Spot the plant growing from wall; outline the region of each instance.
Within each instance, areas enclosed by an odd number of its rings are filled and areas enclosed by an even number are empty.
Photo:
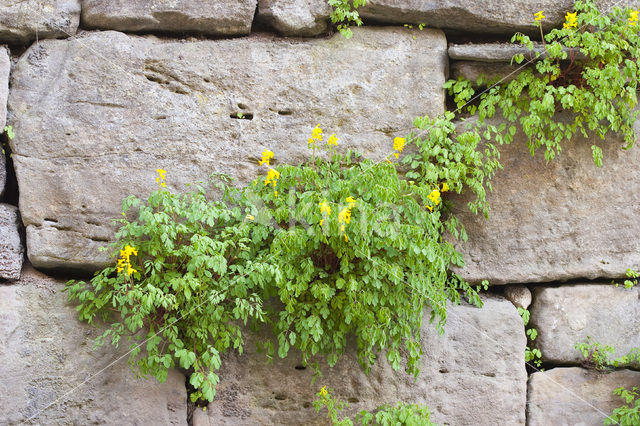
[[[530,312],[526,309],[519,307],[518,306],[517,310],[523,321],[525,327],[528,343],[527,347],[525,349],[525,362],[531,362],[538,368],[540,368],[542,364],[542,355],[541,351],[533,346],[533,342],[537,337],[538,334],[537,329],[531,327],[527,327],[528,323],[530,319]]]
[[[374,162],[352,152],[338,154],[336,135],[325,136],[317,125],[308,141],[313,158],[304,165],[270,167],[274,153],[266,149],[260,162],[267,174],[244,188],[235,189],[224,180],[217,182],[218,201],[207,200],[204,189],[179,196],[166,189],[166,171],[158,169],[157,188],[144,203],[133,196],[125,199],[113,253],[118,262],[99,272],[89,283],[70,281],[67,286],[70,299],[78,301],[80,318],[92,323],[99,319],[113,324],[97,341],[118,344],[124,335],[133,336],[130,364],[140,372],[164,380],[170,367],[179,366],[186,370],[195,389],[191,399],[213,400],[222,353],[229,350],[243,351],[244,339],[239,323],[272,327],[276,339],[263,342],[269,356],[286,357],[291,348],[299,349],[304,366],[316,355],[324,355],[333,366],[346,348],[348,335],[356,338],[359,362],[368,370],[381,352],[396,370],[402,366],[413,375],[420,373],[420,331],[425,308],[430,308],[431,319],[441,332],[445,322],[447,302],[459,303],[461,292],[472,304],[482,305],[476,290],[449,269],[463,264],[461,256],[443,236],[445,231],[465,239],[464,229],[456,218],[446,213],[450,204],[443,202],[441,193],[468,187],[477,193],[478,202],[484,202],[484,185],[483,154],[476,153],[474,141],[446,139],[450,152],[436,151],[430,143],[419,144],[421,156],[435,160],[429,167],[417,158],[415,180],[409,181],[398,174],[396,161],[405,148],[405,138],[395,138],[392,153],[384,161]],[[137,220],[129,221],[137,208]]]
[[[577,343],[575,347],[582,355],[585,358],[586,366],[594,368],[598,370],[606,370],[630,365],[640,367],[640,348],[636,347],[632,348],[626,355],[613,359],[611,357],[615,350],[614,346],[608,345],[604,345],[587,337],[586,341]],[[624,400],[625,404],[614,409],[611,415],[604,420],[604,425],[617,424],[623,426],[630,426],[640,424],[640,396],[638,387],[634,387],[629,391],[623,387],[619,387],[612,392]]]
[[[529,48],[532,58],[537,58],[532,66],[524,68],[508,83],[494,85],[483,75],[476,83],[481,86],[490,85],[489,89],[474,97],[475,92],[470,81],[462,79],[447,81],[446,86],[461,112],[477,117],[477,121],[471,126],[477,133],[500,144],[512,142],[519,126],[527,139],[528,147],[532,155],[538,149],[543,149],[548,162],[562,150],[562,141],[580,134],[587,136],[591,133],[603,139],[611,132],[621,135],[626,143],[625,149],[631,148],[635,141],[634,124],[638,116],[636,91],[640,72],[637,62],[640,51],[640,40],[637,23],[637,10],[615,8],[607,15],[602,15],[591,0],[575,1],[575,12],[568,13],[562,29],[555,29],[544,36],[542,51],[534,51],[534,43],[525,34],[516,34],[511,40]],[[595,143],[591,148],[596,166],[602,165],[602,148]],[[493,125],[490,120],[500,115],[503,121],[499,126]],[[525,55],[516,55],[513,60],[520,65],[525,59]],[[544,17],[541,10],[536,16],[537,26]]]
[[[337,28],[344,37],[348,39],[352,37],[352,32],[349,26],[354,24],[358,26],[362,26],[362,21],[357,10],[358,7],[366,5],[366,0],[328,0],[328,4],[334,8],[330,16],[332,23],[337,24]]]
[[[427,406],[416,404],[406,404],[399,402],[394,406],[384,405],[377,408],[373,413],[363,409],[356,417],[355,424],[368,425],[397,425],[420,426],[436,426],[430,420],[430,412]],[[323,407],[327,409],[327,415],[331,425],[336,426],[352,426],[355,422],[347,417],[341,417],[340,412],[349,406],[347,402],[338,399],[332,395],[332,390],[323,387],[316,395],[314,402],[314,407],[318,413]]]

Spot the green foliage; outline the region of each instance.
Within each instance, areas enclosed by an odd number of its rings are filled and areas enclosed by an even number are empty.
[[[15,136],[13,129],[13,127],[9,125],[8,125],[3,128],[3,131],[7,136],[9,140],[13,139]],[[4,156],[5,152],[4,146],[2,146],[2,147],[1,152]]]
[[[626,275],[628,279],[623,282],[624,287],[628,289],[632,288],[636,285],[638,284],[638,278],[640,278],[640,273],[630,268],[628,268],[626,272]],[[618,286],[618,284],[615,285]]]
[[[88,282],[68,282],[69,298],[79,302],[80,319],[93,323],[97,319],[113,323],[97,343],[101,344],[108,338],[116,345],[124,335],[133,335],[130,365],[163,381],[170,367],[179,366],[189,371],[191,384],[198,390],[191,398],[213,400],[221,354],[229,350],[242,351],[244,342],[240,323],[270,326],[276,338],[262,342],[269,357],[285,357],[293,347],[300,352],[305,366],[317,355],[324,355],[333,366],[346,348],[348,336],[356,337],[359,361],[367,371],[382,352],[395,370],[402,366],[416,377],[420,370],[420,331],[426,307],[440,333],[445,323],[447,302],[460,303],[461,294],[478,306],[482,305],[476,290],[449,269],[464,264],[461,256],[442,235],[465,236],[458,220],[447,214],[449,206],[440,195],[451,188],[459,192],[470,184],[476,192],[486,177],[471,169],[482,168],[482,157],[475,156],[467,142],[445,138],[450,155],[419,139],[413,182],[403,178],[391,160],[376,163],[352,152],[337,154],[335,134],[328,138],[324,156],[316,156],[317,143],[322,140],[322,130],[316,126],[308,143],[313,152],[312,160],[299,166],[268,166],[274,154],[266,150],[260,163],[268,167],[267,177],[236,190],[224,180],[216,183],[217,201],[208,200],[205,189],[179,196],[165,189],[165,171],[158,169],[159,189],[151,193],[146,203],[132,196],[125,200],[112,255],[121,255],[115,266],[107,267]],[[405,138],[395,138],[396,156],[404,149]],[[434,164],[426,165],[426,158],[434,159]],[[137,210],[138,219],[129,222]]]
[[[591,0],[575,2],[576,23],[561,29],[555,29],[544,36],[544,50],[542,54],[533,51],[534,46],[529,37],[523,34],[516,34],[511,40],[529,48],[534,65],[523,68],[510,83],[492,85],[467,106],[475,93],[469,81],[449,81],[446,86],[459,108],[466,113],[477,116],[475,131],[480,134],[490,127],[486,122],[500,114],[508,125],[501,125],[492,136],[497,143],[511,143],[516,132],[516,125],[520,126],[527,139],[530,154],[541,147],[548,162],[561,151],[561,142],[578,134],[586,136],[593,133],[603,139],[610,131],[620,134],[626,142],[624,149],[631,148],[635,142],[634,124],[639,113],[636,109],[638,81],[640,74],[637,59],[640,53],[640,39],[637,26],[630,24],[630,9],[615,8],[607,15],[601,14]],[[602,147],[593,144],[592,152],[595,165],[602,166]],[[525,55],[516,55],[513,60],[520,65],[525,59]],[[482,85],[491,83],[485,76],[476,83]]]
[[[352,32],[350,28],[351,23],[358,26],[362,26],[362,21],[357,10],[358,7],[366,5],[366,0],[328,0],[328,4],[334,8],[330,16],[332,23],[337,24],[337,28],[344,37],[348,39],[352,37]]]
[[[604,345],[598,342],[593,341],[589,335],[584,342],[580,342],[575,345],[575,349],[579,351],[585,359],[585,364],[599,370],[605,370],[618,367],[632,365],[640,366],[640,348],[634,347],[625,355],[612,359],[612,356],[615,351],[614,347],[610,345]]]
[[[519,307],[518,306],[517,310],[523,320],[525,327],[527,338],[529,343],[525,349],[525,362],[531,362],[538,368],[540,368],[542,364],[542,355],[540,349],[533,347],[532,342],[536,340],[538,333],[536,328],[526,327],[528,325],[530,318],[530,312],[526,309]]]
[[[634,426],[640,424],[640,389],[637,387],[633,387],[632,390],[627,390],[623,387],[614,390],[614,394],[620,396],[625,401],[624,405],[615,409],[611,415],[604,420],[604,425],[609,425],[614,424],[622,426]]]
[[[356,418],[355,423],[363,425],[393,425],[422,426],[431,426],[435,424],[429,421],[430,413],[428,407],[417,404],[406,404],[399,402],[394,407],[384,405],[376,409],[374,413],[364,410],[359,413]],[[332,390],[328,390],[324,386],[316,395],[316,400],[314,400],[314,407],[318,413],[323,407],[327,408],[330,424],[336,426],[351,426],[355,424],[349,417],[340,418],[340,413],[343,409],[348,408],[348,403],[332,396]]]

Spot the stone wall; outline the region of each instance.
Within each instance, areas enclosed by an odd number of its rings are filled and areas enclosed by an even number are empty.
[[[94,271],[112,261],[99,249],[112,239],[122,199],[128,195],[145,196],[153,185],[156,167],[168,170],[167,187],[177,192],[217,171],[227,173],[243,184],[257,176],[257,155],[267,147],[276,153],[277,162],[299,163],[306,158],[308,132],[317,124],[341,137],[341,144],[378,160],[390,152],[393,137],[407,134],[416,115],[441,115],[447,106],[443,84],[450,76],[509,75],[513,48],[503,44],[515,30],[533,34],[532,13],[545,10],[547,29],[560,25],[572,1],[448,1],[370,0],[362,11],[366,24],[348,40],[333,32],[325,0],[33,0],[0,0],[0,53],[0,127],[9,124],[15,131],[0,160],[0,424],[260,424],[328,424],[311,406],[318,386],[294,356],[266,365],[264,356],[253,350],[226,356],[215,401],[205,410],[188,408],[184,374],[173,369],[165,383],[134,378],[126,364],[126,346],[93,349],[92,341],[100,330],[80,322],[61,290],[65,279]],[[640,150],[620,151],[623,141],[608,137],[603,169],[593,167],[589,139],[567,141],[560,156],[548,165],[541,156],[530,157],[523,139],[501,149],[503,169],[495,178],[489,220],[459,210],[470,240],[457,246],[467,261],[460,274],[473,283],[487,279],[494,285],[484,297],[484,309],[451,305],[445,335],[439,336],[431,324],[424,324],[422,374],[415,381],[379,362],[367,376],[357,364],[354,348],[333,369],[324,364],[322,382],[351,404],[350,413],[398,401],[424,403],[430,407],[434,421],[447,424],[599,424],[621,401],[611,393],[617,386],[640,386],[637,364],[606,374],[585,369],[574,344],[587,338],[614,345],[620,353],[640,345],[640,291],[610,285],[629,268],[640,269]],[[515,306],[529,307],[546,371],[525,365],[526,330]],[[427,24],[424,30],[405,28],[403,24]],[[451,39],[482,41],[470,44],[451,43]],[[617,2],[599,0],[602,8]],[[461,207],[467,200],[454,196]]]

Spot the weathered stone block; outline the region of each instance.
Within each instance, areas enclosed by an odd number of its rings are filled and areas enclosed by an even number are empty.
[[[257,18],[275,29],[281,34],[289,36],[314,36],[322,33],[327,30],[329,23],[329,17],[332,11],[332,7],[328,5],[327,0],[259,0],[258,5]]]
[[[532,299],[532,295],[530,290],[526,287],[521,285],[510,285],[505,287],[504,292],[505,297],[514,304],[514,306],[524,309],[527,309],[531,303]]]
[[[0,424],[14,425],[33,422],[37,424],[103,424],[116,425],[131,424],[186,425],[187,416],[185,378],[175,370],[170,370],[167,380],[161,385],[154,379],[136,379],[126,363],[128,346],[125,339],[118,350],[110,346],[93,350],[93,340],[101,331],[78,321],[75,308],[67,304],[62,282],[39,273],[29,266],[23,272],[21,280],[12,285],[0,285],[0,399]]]
[[[513,143],[499,147],[504,170],[498,171],[492,182],[494,190],[486,196],[492,210],[489,219],[470,213],[465,206],[466,199],[456,199],[456,210],[468,233],[468,243],[457,243],[467,263],[460,273],[465,278],[476,283],[486,278],[493,284],[544,282],[583,278],[618,278],[624,275],[626,268],[640,268],[640,176],[630,164],[640,164],[640,147],[622,151],[625,142],[614,134],[608,134],[604,143],[597,135],[587,139],[580,137],[562,143],[562,152],[547,164],[542,150],[538,150],[534,157],[530,156],[525,137],[518,132]],[[603,166],[599,168],[593,164],[591,147],[594,143],[601,146],[604,152]]]
[[[348,41],[339,34],[330,39],[295,41],[259,35],[239,39],[182,43],[110,32],[91,33],[73,40],[42,42],[22,55],[13,72],[9,106],[16,135],[11,145],[20,191],[20,209],[27,231],[28,255],[35,267],[95,270],[108,262],[105,254],[96,250],[112,237],[111,219],[120,216],[120,202],[130,194],[146,197],[155,186],[155,168],[167,169],[168,188],[184,192],[186,183],[206,180],[213,171],[227,173],[244,183],[264,172],[257,167],[261,151],[268,148],[275,153],[276,163],[298,163],[308,157],[307,140],[313,127],[319,122],[328,134],[336,132],[341,149],[353,148],[372,158],[382,158],[392,152],[392,137],[404,134],[416,115],[437,115],[444,111],[444,84],[447,62],[445,37],[441,31],[425,30],[415,37],[399,28],[361,28]]]
[[[622,406],[624,402],[621,398],[613,394],[614,390],[622,386],[630,389],[634,386],[640,386],[640,372],[625,370],[603,373],[574,367],[572,368],[555,368],[547,371],[534,373],[530,376],[528,388],[527,421],[527,426],[570,425],[600,426],[615,408]]]
[[[354,348],[331,369],[321,362],[323,375],[311,386],[312,368],[302,369],[293,353],[283,360],[275,359],[273,364],[266,364],[265,354],[256,353],[254,341],[249,340],[242,356],[232,355],[224,360],[216,397],[205,412],[195,412],[193,426],[244,424],[327,425],[326,410],[317,414],[312,405],[316,393],[323,386],[334,389],[334,396],[350,402],[350,408],[345,412],[353,417],[362,409],[372,410],[384,403],[395,405],[397,401],[428,404],[434,422],[459,425],[498,424],[525,424],[526,372],[524,366],[524,351],[526,340],[521,320],[512,304],[502,298],[487,298],[482,309],[469,306],[450,306],[445,333],[441,337],[426,320],[422,330],[422,372],[416,381],[404,372],[394,372],[382,356],[369,375],[365,374],[357,361]]]
[[[169,1],[147,0],[83,0],[82,15],[83,25],[89,28],[121,31],[128,32],[150,32],[195,33],[209,35],[240,35],[249,33],[255,13],[257,0],[177,0]]]
[[[41,40],[47,38],[65,38],[75,34],[79,24],[81,7],[80,0],[49,0],[45,2],[37,0],[0,0],[0,43],[28,44],[37,39]]]
[[[21,240],[19,230],[21,225],[19,213],[17,207],[5,204],[0,204],[0,279],[11,280],[19,280],[24,256],[24,249]]]
[[[542,352],[544,361],[565,364],[579,364],[585,360],[574,347],[576,343],[584,342],[588,336],[600,343],[614,346],[616,350],[614,357],[624,356],[632,347],[640,347],[640,288],[627,289],[609,284],[578,284],[558,287],[538,287],[534,289],[534,299],[531,309],[531,324],[540,332],[535,344]]]
[[[534,25],[534,13],[543,10],[546,18],[542,23],[545,31],[558,27],[564,22],[566,12],[573,11],[574,0],[488,0],[482,1],[452,0],[368,0],[366,6],[358,10],[364,18],[384,23],[409,24],[423,23],[430,27],[439,28],[471,33],[511,35],[517,32],[535,34],[539,32],[538,25]],[[622,7],[635,5],[632,1],[596,0],[596,5],[603,11],[608,11],[615,5]]]

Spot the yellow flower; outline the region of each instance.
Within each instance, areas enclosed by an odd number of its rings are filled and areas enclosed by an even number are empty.
[[[277,197],[278,195],[278,191],[274,191],[274,196]]]
[[[324,202],[319,203],[320,210],[321,214],[324,214],[326,212],[327,216],[331,214],[331,208],[329,204],[328,204],[326,200],[322,201]]]
[[[159,183],[160,186],[165,187],[166,187],[166,185],[164,181],[165,179],[166,171],[162,169],[156,169],[156,173],[157,172],[159,176],[156,178],[156,182]]]
[[[440,192],[438,189],[434,189],[428,196],[428,199],[433,203],[437,206],[440,202]]]
[[[324,219],[322,219],[319,221],[319,225],[322,226],[323,226]]]
[[[262,152],[262,158],[259,162],[259,166],[260,165],[266,164],[268,167],[270,164],[270,160],[274,157],[274,153],[273,152],[269,150],[266,150]]]
[[[280,176],[279,172],[277,170],[270,168],[267,174],[267,176],[264,183],[267,185],[272,184],[274,188],[275,187]]]
[[[335,134],[332,134],[329,138],[327,142],[327,145],[332,146],[330,145],[337,146],[337,143],[338,139]]]
[[[534,14],[535,18],[535,21],[542,21],[540,20],[547,18],[543,15],[543,11],[542,10]]]
[[[572,13],[568,12],[567,13],[565,17],[566,21],[563,25],[563,28],[566,28],[577,27],[577,12]]]
[[[246,217],[247,220],[251,221],[255,220],[255,217],[253,215],[247,214]]]
[[[433,211],[433,207],[429,205],[425,205],[425,207],[431,211],[432,213]]]
[[[320,141],[322,141],[323,135],[323,131],[319,126],[319,124],[312,130],[312,134],[311,138]]]
[[[319,392],[321,396],[326,396],[328,393],[326,389],[326,386],[323,386],[320,391],[321,392]]]
[[[340,223],[344,223],[348,224],[350,223],[351,215],[351,210],[348,206],[347,208],[345,208],[340,212],[338,216],[338,220]]]
[[[402,152],[405,146],[406,139],[401,137],[396,137],[395,139],[394,137],[393,146],[394,150],[399,151],[397,152]]]
[[[130,257],[133,253],[133,255],[137,256],[138,252],[134,247],[127,245],[126,244],[125,248],[120,250],[120,257],[117,261],[117,273],[122,272],[126,267],[127,275],[130,275],[137,271],[132,268],[130,261]]]
[[[449,191],[450,188],[446,182],[445,181],[442,185],[442,192],[446,192]]]
[[[636,26],[638,22],[638,17],[639,11],[637,10],[634,10],[630,11],[629,21],[629,25],[632,26]]]
[[[349,204],[349,208],[353,208],[351,207],[355,206],[356,200],[352,197],[350,196],[346,198],[346,200]]]
[[[394,155],[396,159],[399,158],[399,154],[398,153],[394,153]]]
[[[344,233],[345,242],[349,242],[349,239],[347,235],[345,234]]]

